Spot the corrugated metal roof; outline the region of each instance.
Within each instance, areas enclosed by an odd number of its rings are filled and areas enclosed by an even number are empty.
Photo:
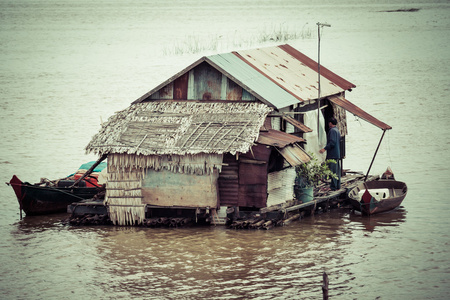
[[[277,109],[286,107],[304,101],[318,99],[318,76],[317,69],[318,65],[315,61],[288,45],[278,46],[239,51],[203,57],[159,85],[135,101],[134,104],[144,101],[152,94],[205,61],[214,67],[264,103]],[[321,97],[337,94],[356,86],[325,68],[321,65]]]
[[[272,146],[277,148],[279,152],[286,160],[291,166],[297,166],[303,163],[310,161],[311,157],[296,143],[305,142],[304,138],[297,137],[297,136],[273,129],[269,129],[268,131],[261,131],[259,136],[256,142],[260,144]]]
[[[288,45],[254,49],[234,52],[234,54],[258,71],[262,75],[300,101],[312,100],[318,98],[318,75],[317,68],[318,64],[303,54]],[[351,88],[356,86],[338,76],[322,66],[321,67],[321,97],[337,94]]]
[[[283,115],[282,118],[292,125],[297,128],[302,132],[305,133],[312,132],[312,129],[308,127],[299,121],[289,116],[285,115]]]
[[[332,97],[328,97],[330,101],[343,108],[353,114],[380,128],[384,130],[388,130],[393,128],[392,127],[374,117],[360,108],[355,105],[343,97],[341,96],[330,96]]]
[[[279,149],[280,153],[286,160],[290,165],[294,167],[310,161],[311,157],[301,148],[297,145],[289,145],[281,149]]]
[[[286,107],[307,100],[318,99],[318,64],[314,61],[295,49],[288,45],[281,45],[281,46],[235,51],[237,52],[214,55],[206,57],[206,61],[214,66],[228,77],[236,82],[246,89],[256,97],[267,104],[280,108]],[[322,66],[321,67],[321,96],[324,97],[340,93],[356,86]]]
[[[260,100],[270,106],[280,108],[299,103],[299,100],[284,89],[262,74],[239,57],[232,53],[227,53],[209,56],[205,60],[229,78],[237,83]]]
[[[320,69],[321,76],[326,78],[334,84],[338,85],[340,87],[344,90],[348,90],[356,87],[354,84],[348,81],[334,73],[329,70],[322,65],[321,64]],[[291,55],[303,64],[310,68],[314,70],[318,70],[318,63],[297,50],[286,43],[285,45],[280,45],[279,47]],[[322,79],[321,81],[321,88],[322,86]]]
[[[258,143],[271,146],[276,146],[281,148],[291,144],[302,142],[306,142],[303,138],[290,134],[280,131],[272,129],[267,130],[269,131],[261,131],[257,140],[257,144]]]

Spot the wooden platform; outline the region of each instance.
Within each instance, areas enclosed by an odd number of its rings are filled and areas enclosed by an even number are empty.
[[[239,214],[229,215],[229,227],[237,229],[268,229],[277,226],[283,226],[288,224],[294,220],[300,219],[306,215],[313,214],[319,211],[326,211],[338,206],[346,201],[348,196],[348,192],[360,182],[364,180],[364,174],[352,173],[341,178],[341,189],[334,191],[327,190],[328,184],[324,183],[314,189],[314,200],[305,203],[301,203],[295,199],[291,200],[275,205],[263,208],[256,212],[239,212]],[[367,181],[375,180],[379,176],[370,176]],[[270,226],[264,226],[262,225],[270,223]]]
[[[239,211],[239,207],[222,207],[218,212],[214,210],[197,208],[195,216],[186,215],[180,216],[176,215],[159,215],[149,216],[150,220],[163,217],[179,219],[181,217],[196,220],[200,216],[209,220],[211,225],[226,225],[230,228],[237,229],[268,229],[278,226],[284,226],[307,215],[323,212],[327,211],[338,206],[346,201],[348,197],[348,192],[359,183],[365,179],[363,174],[352,173],[341,178],[341,189],[334,191],[328,190],[329,183],[324,183],[314,189],[314,200],[302,204],[298,199],[293,199],[279,204],[250,211]],[[68,213],[72,213],[72,217],[76,222],[87,225],[90,222],[98,222],[99,216],[102,221],[106,215],[107,218],[107,207],[100,201],[86,201],[75,203],[68,207]],[[146,208],[150,210],[155,209],[162,211],[177,212],[187,210],[180,207],[155,207],[150,205]],[[367,181],[376,180],[379,176],[370,176]],[[84,218],[90,220],[79,219]],[[109,224],[107,220],[104,222]]]

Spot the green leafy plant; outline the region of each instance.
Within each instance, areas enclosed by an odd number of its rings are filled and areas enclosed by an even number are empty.
[[[296,167],[296,183],[300,188],[311,187],[315,187],[319,185],[320,180],[327,180],[333,178],[338,180],[338,176],[331,171],[328,165],[330,163],[336,163],[336,161],[331,159],[325,161],[321,163],[318,160],[312,153],[309,153],[312,159],[308,162],[300,165]]]

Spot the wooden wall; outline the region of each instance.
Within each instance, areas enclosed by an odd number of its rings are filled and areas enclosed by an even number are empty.
[[[142,183],[142,192],[143,198],[142,203],[146,204],[162,206],[203,207],[217,208],[218,204],[217,180],[219,175],[217,169],[213,174],[207,175],[200,175],[177,173],[166,170],[158,170],[148,169]]]

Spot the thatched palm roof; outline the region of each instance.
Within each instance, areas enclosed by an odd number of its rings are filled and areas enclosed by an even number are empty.
[[[166,155],[170,154],[179,155],[206,153],[215,153],[219,154],[226,153],[247,152],[258,137],[260,128],[263,124],[267,115],[272,109],[262,103],[248,102],[177,102],[156,101],[133,104],[128,108],[113,115],[102,127],[99,133],[95,135],[87,146],[86,151],[100,154],[111,153],[123,153],[141,155]]]

